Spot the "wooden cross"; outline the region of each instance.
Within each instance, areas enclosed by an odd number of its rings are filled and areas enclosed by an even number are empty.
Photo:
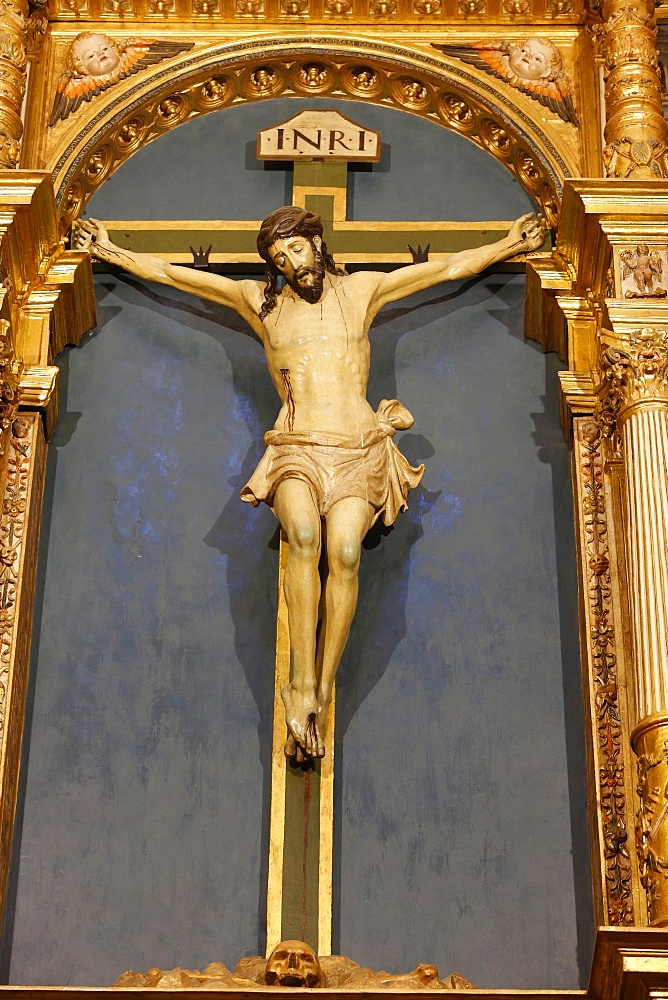
[[[346,200],[348,163],[302,159],[294,163],[292,202],[319,214],[323,223],[325,239],[338,264],[400,265],[413,262],[409,247],[430,246],[429,259],[435,259],[451,253],[496,241],[507,233],[510,222],[406,222],[388,221],[364,222],[348,220]],[[106,221],[110,237],[119,246],[138,252],[152,253],[174,263],[193,264],[193,249],[212,247],[208,260],[211,265],[260,264],[255,242],[261,220],[243,221],[179,221]]]
[[[267,904],[267,954],[282,939],[306,940],[321,955],[331,954],[335,695],[330,708],[325,742],[328,754],[310,769],[289,764],[284,754],[286,727],[280,691],[290,681],[290,650],[287,613],[283,592],[283,576],[287,558],[287,541],[282,537],[280,547],[275,680],[270,835]],[[429,259],[496,241],[506,234],[510,222],[349,222],[346,201],[348,163],[340,160],[294,160],[292,203],[321,215],[325,238],[338,263],[391,267],[412,262],[411,250],[429,246]],[[259,263],[255,242],[261,220],[244,221],[168,221],[164,222],[112,221],[105,224],[113,241],[126,249],[158,255],[171,262],[201,265],[200,248],[211,247],[207,262],[218,265]]]

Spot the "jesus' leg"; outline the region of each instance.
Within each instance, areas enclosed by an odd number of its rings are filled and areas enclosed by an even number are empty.
[[[324,733],[327,713],[331,699],[332,688],[349,633],[357,603],[358,591],[358,573],[362,542],[373,520],[375,512],[373,507],[362,498],[348,497],[337,502],[331,509],[326,518],[326,547],[328,568],[322,604],[322,619],[317,658],[319,719],[318,724],[320,732]]]
[[[308,485],[300,479],[285,479],[276,489],[273,507],[288,538],[289,552],[284,579],[284,593],[287,607],[292,669],[292,679],[281,692],[286,714],[286,721],[291,738],[286,745],[286,754],[296,755],[297,746],[306,757],[323,757],[324,745],[317,725],[318,703],[316,691],[315,652],[320,584],[318,569],[321,546],[321,520]]]

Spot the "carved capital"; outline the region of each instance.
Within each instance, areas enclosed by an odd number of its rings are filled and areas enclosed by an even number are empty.
[[[609,428],[626,415],[636,404],[661,402],[668,408],[668,331],[651,328],[643,328],[629,338],[629,347],[623,347],[603,345],[600,358],[601,378],[599,389],[602,423]]]

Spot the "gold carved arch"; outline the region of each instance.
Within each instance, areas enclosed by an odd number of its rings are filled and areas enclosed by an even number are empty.
[[[465,136],[506,166],[540,206],[551,226],[557,225],[563,180],[577,171],[577,164],[567,161],[558,131],[562,124],[554,128],[537,114],[531,115],[501,89],[475,76],[466,67],[395,45],[324,38],[264,40],[227,47],[193,56],[168,69],[159,66],[142,84],[127,83],[118,97],[112,88],[106,101],[101,94],[89,111],[89,118],[65,149],[60,149],[45,166],[53,172],[63,232],[82,213],[89,198],[117,168],[144,145],[196,116],[243,103],[280,97],[327,97],[379,104],[414,114]],[[434,162],[436,176],[440,166]]]

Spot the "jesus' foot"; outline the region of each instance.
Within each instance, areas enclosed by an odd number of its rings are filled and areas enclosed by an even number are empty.
[[[307,694],[295,688],[290,684],[283,688],[281,693],[285,709],[286,721],[289,733],[285,749],[286,755],[293,756],[291,752],[293,743],[295,747],[294,757],[298,748],[304,756],[312,758],[324,757],[325,751],[324,744],[318,724],[318,704],[314,694]]]
[[[305,765],[309,763],[313,764],[313,757],[307,757],[295,741],[289,730],[284,747],[284,753],[286,757],[296,764]]]

